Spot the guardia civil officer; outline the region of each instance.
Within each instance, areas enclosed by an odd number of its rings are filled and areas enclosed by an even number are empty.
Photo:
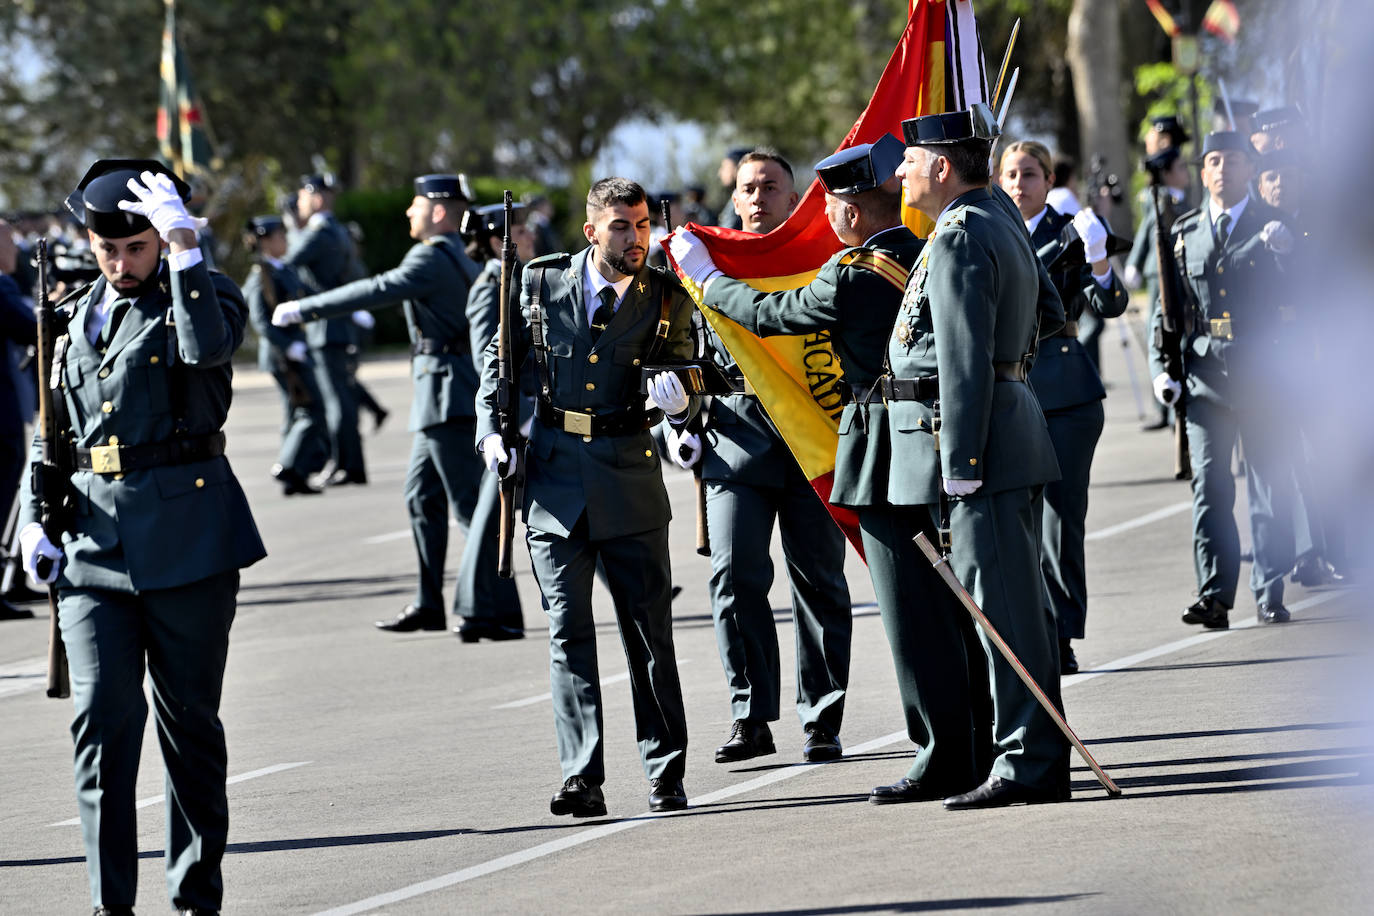
[[[410,334],[414,391],[409,428],[415,434],[404,492],[418,557],[419,574],[416,598],[394,619],[375,623],[387,631],[443,630],[446,624],[442,588],[450,511],[467,536],[482,476],[481,464],[471,452],[478,381],[466,311],[469,291],[480,270],[467,255],[458,229],[472,196],[463,175],[435,174],[415,178],[413,199],[406,213],[414,244],[399,266],[390,271],[277,307],[272,321],[280,326],[350,315],[354,311],[402,304]],[[491,561],[468,573],[487,580],[485,591],[496,602],[513,600],[514,585],[497,581],[496,564]],[[459,634],[502,639],[519,638],[524,632],[496,626],[497,608],[489,608],[486,620]]]
[[[205,266],[185,204],[190,189],[159,163],[145,160],[102,160],[93,165],[65,204],[86,229],[103,276],[59,305],[52,372],[60,384],[53,404],[64,445],[58,449],[59,475],[48,482],[50,498],[67,494],[76,502],[57,545],[44,534],[34,493],[27,493],[20,522],[25,568],[39,581],[57,583],[62,638],[69,658],[74,708],[75,780],[93,903],[99,912],[131,913],[138,872],[135,784],[147,711],[143,685],[146,666],[167,779],[165,868],[171,904],[184,912],[217,912],[223,895],[220,865],[228,829],[225,734],[217,714],[241,569],[265,556],[248,504],[225,456],[223,427],[231,397],[231,358],[242,339],[246,309],[236,285]],[[30,461],[42,461],[36,441]]]
[[[1078,339],[1078,318],[1087,311],[1104,321],[1122,314],[1130,300],[1108,261],[1109,231],[1088,207],[1069,218],[1045,203],[1053,171],[1049,150],[1033,140],[1008,145],[1001,155],[999,184],[1013,199],[1031,237],[1031,243],[1049,271],[1067,314],[1064,328],[1040,344],[1029,381],[1045,415],[1062,478],[1044,484],[1041,524],[1041,565],[1058,626],[1061,673],[1072,674],[1079,668],[1070,640],[1084,638],[1087,600],[1084,542],[1090,472],[1095,449],[1106,421],[1102,401],[1107,395],[1096,366]]]
[[[244,236],[257,258],[242,291],[259,344],[259,368],[274,377],[283,401],[283,439],[277,462],[270,472],[283,486],[283,495],[314,495],[323,492],[310,484],[308,476],[322,469],[330,451],[323,399],[317,385],[304,332],[300,327],[278,328],[270,322],[276,304],[303,296],[303,285],[294,270],[282,260],[287,246],[285,227],[282,218],[270,215],[250,218]]]
[[[729,689],[733,722],[730,736],[715,752],[716,763],[732,763],[776,752],[769,723],[780,718],[781,678],[777,630],[768,596],[774,576],[769,551],[775,522],[779,528],[791,593],[797,640],[796,709],[804,731],[802,753],[808,761],[830,760],[841,756],[840,730],[849,674],[852,624],[850,597],[844,575],[845,538],[755,396],[747,390],[740,369],[713,330],[704,334],[710,356],[736,384],[739,393],[712,398],[707,412],[704,453],[700,454],[711,543],[711,600],[718,647]],[[782,224],[798,202],[791,166],[776,152],[762,147],[740,157],[733,203],[746,231],[765,234]],[[681,451],[676,438],[669,440],[668,454],[677,461]],[[696,434],[688,434],[688,448],[703,452]]]
[[[358,426],[358,404],[352,378],[352,357],[357,347],[357,330],[350,315],[345,314],[310,322],[305,329],[328,424],[334,469],[326,482],[332,486],[367,483],[365,461]],[[296,202],[296,211],[305,224],[293,241],[284,260],[299,272],[308,292],[317,293],[332,290],[350,279],[354,248],[348,230],[331,212],[337,184],[330,175],[303,175]]]
[[[990,148],[999,131],[991,110],[981,103],[969,110],[903,121],[907,148],[898,175],[905,179],[906,201],[937,222],[910,278],[887,351],[893,389],[909,388],[914,398],[890,401],[886,415],[891,442],[888,496],[893,503],[932,506],[949,519],[951,568],[1048,696],[1059,702],[1059,667],[1055,624],[1041,580],[1036,506],[1042,485],[1059,477],[1054,448],[1041,409],[1027,381],[1027,364],[1035,350],[1037,334],[1057,333],[1065,321],[1055,295],[1041,286],[1041,266],[1012,204],[988,189]],[[1068,797],[1068,745],[1053,722],[982,633],[991,681],[995,756],[986,782],[944,801],[950,810],[1056,800]],[[933,795],[917,785],[904,791],[905,800]]]
[[[902,493],[888,488],[892,442],[887,423],[887,404],[900,398],[934,397],[936,384],[893,386],[884,369],[887,347],[908,276],[925,244],[901,223],[901,182],[894,175],[903,158],[903,143],[891,135],[844,150],[816,164],[816,175],[826,192],[826,214],[832,229],[847,246],[825,263],[812,283],[795,290],[764,294],[740,281],[720,276],[703,245],[689,233],[679,231],[672,242],[673,256],[694,282],[707,284],[703,301],[758,335],[829,333],[850,395],[840,419],[831,503],[857,510],[865,555],[886,632],[898,662],[898,682],[908,733],[918,750],[907,776],[893,785],[875,788],[870,799],[879,804],[951,795],[974,787],[984,775],[977,762],[976,716],[987,715],[985,661],[968,617],[911,540],[920,531],[935,539],[935,517],[927,506],[909,504]],[[973,651],[976,677],[970,679],[968,646]],[[982,690],[981,700],[974,697],[970,684]],[[835,651],[848,645],[819,647]]]
[[[655,811],[679,810],[688,804],[682,781],[688,737],[671,630],[670,566],[666,528],[671,515],[659,459],[649,430],[666,415],[675,428],[688,423],[697,406],[672,373],[660,373],[651,381],[649,403],[640,392],[641,367],[654,361],[691,357],[691,303],[675,276],[646,265],[650,223],[646,194],[639,183],[610,177],[594,183],[587,195],[584,252],[540,257],[526,265],[521,280],[520,323],[511,330],[514,364],[532,355],[538,375],[538,403],[528,445],[524,514],[529,551],[549,618],[552,695],[563,786],[549,802],[553,815],[604,816],[602,715],[591,588],[598,560],[604,567],[629,668],[639,750],[651,788],[648,805]],[[499,433],[496,408],[497,348],[493,340],[484,363],[477,442],[490,471],[506,472],[513,464]]]
[[[1296,407],[1275,368],[1290,361],[1293,332],[1298,329],[1296,304],[1284,297],[1283,261],[1295,245],[1286,214],[1249,195],[1249,183],[1255,175],[1255,154],[1247,136],[1237,132],[1216,132],[1205,137],[1200,169],[1207,202],[1177,219],[1171,234],[1192,317],[1181,342],[1186,380],[1182,385],[1163,372],[1163,354],[1152,336],[1151,367],[1156,397],[1167,404],[1186,396],[1189,445],[1193,469],[1193,540],[1199,599],[1183,612],[1182,621],[1215,629],[1229,627],[1229,609],[1234,606],[1240,561],[1239,538],[1233,515],[1235,489],[1229,460],[1238,438],[1244,449],[1254,559],[1250,579],[1260,623],[1284,623],[1290,616],[1283,604],[1284,575],[1295,566],[1292,510],[1294,473],[1288,424],[1274,421]]]

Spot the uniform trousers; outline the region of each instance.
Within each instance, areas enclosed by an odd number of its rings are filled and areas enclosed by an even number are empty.
[[[843,574],[845,539],[826,507],[793,460],[777,486],[757,486],[737,481],[708,480],[706,501],[712,564],[710,589],[717,644],[731,694],[732,719],[775,722],[780,716],[780,667],[777,631],[769,598],[774,572],[769,552],[774,521],[778,523],[791,592],[796,638],[796,707],[803,727],[817,723],[836,735],[840,730],[850,669],[852,618],[850,596]]]
[[[350,372],[348,348],[340,344],[311,349],[318,386],[323,397],[325,416],[328,428],[335,467],[355,475],[365,475],[365,462],[358,427],[358,406]]]
[[[582,776],[590,785],[601,785],[605,778],[602,703],[592,603],[592,585],[598,561],[603,564],[627,661],[639,752],[647,778],[681,779],[685,770],[687,739],[685,715],[672,635],[671,588],[667,527],[601,540],[590,539],[585,514],[566,537],[527,527],[527,541],[534,571],[545,603],[550,629],[550,676],[558,749],[563,777]]]
[[[1082,639],[1085,634],[1087,591],[1084,553],[1085,523],[1088,506],[1090,472],[1095,449],[1104,427],[1104,407],[1099,399],[1088,403],[1046,412],[1045,417],[1061,472],[1061,479],[1044,485],[1042,514],[1040,527],[1041,565],[1060,639]]]
[[[75,781],[93,905],[134,905],[138,870],[135,786],[147,709],[143,685],[146,665],[154,706],[154,717],[165,766],[166,822],[165,868],[169,896],[175,906],[219,910],[223,891],[220,867],[228,832],[226,785],[227,754],[224,731],[218,715],[231,624],[235,615],[239,573],[233,569],[181,587],[132,593],[90,588],[62,588],[59,595],[59,621],[69,661],[75,715],[70,728],[75,741]]]
[[[311,366],[298,364],[288,373],[279,367],[273,370],[272,375],[278,386],[283,405],[283,440],[277,461],[283,467],[305,477],[322,469],[330,456],[331,448],[323,398]],[[293,397],[292,390],[297,387],[301,390]]]
[[[496,574],[499,550],[500,482],[496,475],[479,471],[481,478],[477,499],[471,514],[467,536],[460,562],[453,606],[454,614],[467,619],[480,620],[515,629],[524,628],[520,599],[513,579],[505,579]]]

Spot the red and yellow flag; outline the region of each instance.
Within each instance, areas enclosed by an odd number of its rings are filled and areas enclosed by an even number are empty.
[[[183,177],[191,174],[208,172],[212,167],[213,152],[199,97],[194,89],[188,67],[177,37],[175,14],[175,0],[165,0],[166,11],[160,68],[161,86],[157,116],[157,132],[160,156],[170,168]]]
[[[1214,0],[1204,15],[1202,24],[1204,29],[1221,37],[1229,43],[1235,43],[1240,27],[1240,16],[1233,0]]]
[[[827,501],[833,485],[843,374],[826,332],[803,336],[757,337],[713,310],[704,307],[703,314],[735,360],[815,489]],[[716,265],[729,277],[740,279],[756,289],[769,292],[801,287],[812,281],[822,265],[843,246],[824,217],[824,191],[815,180],[785,223],[767,235],[689,224],[688,228],[704,241]],[[886,132],[900,137],[903,119],[945,110],[946,0],[916,0],[907,26],[864,112],[836,150],[875,141]],[[851,510],[829,508],[855,548],[862,554],[856,517]],[[701,303],[701,290],[684,278],[684,283],[697,303]]]
[[[1170,13],[1164,8],[1160,0],[1146,0],[1146,4],[1166,34],[1171,37],[1175,37],[1181,33],[1181,29]]]

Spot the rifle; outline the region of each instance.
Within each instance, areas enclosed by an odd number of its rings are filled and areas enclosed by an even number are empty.
[[[703,412],[698,413],[683,430],[696,435],[701,439],[702,452],[691,469],[694,481],[696,517],[696,552],[702,556],[710,556],[711,552],[706,500],[706,487],[703,476],[705,442]],[[703,360],[681,366],[651,367],[655,370],[668,369],[679,372],[680,379],[685,372],[684,389],[690,393],[700,393],[708,384],[703,377],[708,370],[715,370],[715,376],[724,376],[710,360]],[[660,201],[662,223],[665,229],[671,233],[670,204],[666,198]],[[649,367],[645,367],[642,377],[642,385],[650,376]]]
[[[1187,322],[1183,307],[1180,279],[1173,249],[1169,243],[1169,235],[1174,219],[1173,206],[1162,185],[1156,182],[1150,188],[1154,217],[1154,243],[1158,269],[1161,322],[1156,343],[1163,356],[1165,370],[1171,379],[1183,385],[1185,381],[1182,348]],[[1186,424],[1186,405],[1181,394],[1174,402],[1175,480],[1190,480],[1192,472]]]
[[[54,327],[57,315],[48,294],[48,256],[46,238],[37,242],[38,291],[37,314],[37,379],[38,425],[41,449],[41,462],[32,467],[31,488],[39,502],[40,522],[49,541],[55,545],[62,545],[62,533],[70,527],[72,504],[70,492],[70,468],[63,467],[61,435],[53,403],[55,383],[51,377],[54,357]],[[48,590],[50,621],[46,696],[65,699],[71,692],[67,658],[60,630],[56,583],[49,583]],[[51,570],[51,561],[43,560],[36,571],[44,578]]]
[[[314,402],[310,387],[304,380],[301,365],[286,357],[285,352],[281,351],[274,357],[273,362],[285,384],[288,403],[293,411],[298,408],[310,408]],[[260,257],[253,268],[258,272],[261,292],[268,311],[269,319],[278,304],[274,280],[269,266]]]
[[[498,558],[498,575],[503,578],[512,578],[512,556],[516,508],[523,500],[524,475],[523,444],[520,437],[518,368],[513,353],[511,288],[516,252],[511,236],[511,224],[513,217],[513,200],[511,191],[504,191],[504,227],[501,256],[501,264],[497,362],[498,373],[497,390],[498,432],[509,457],[507,467],[501,468]]]

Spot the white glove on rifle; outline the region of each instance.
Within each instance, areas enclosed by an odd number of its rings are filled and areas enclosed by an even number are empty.
[[[1291,253],[1294,247],[1294,238],[1289,229],[1281,222],[1276,219],[1266,224],[1260,234],[1260,238],[1268,249],[1279,255],[1287,255]]]
[[[51,543],[40,524],[32,521],[20,531],[20,544],[24,570],[36,581],[43,584],[51,584],[58,578],[63,553],[61,549]],[[51,561],[47,576],[39,575],[37,567],[41,560]]]
[[[354,324],[365,330],[370,330],[375,326],[376,322],[375,318],[369,310],[357,310],[352,313],[351,318]]]
[[[1075,229],[1084,244],[1086,263],[1093,264],[1106,259],[1108,235],[1106,229],[1093,211],[1085,208],[1074,215],[1072,222]]]
[[[1129,289],[1134,290],[1140,289],[1143,284],[1143,276],[1139,268],[1133,265],[1127,265],[1125,272],[1124,281],[1125,286]]]
[[[170,241],[169,235],[175,229],[187,229],[194,232],[207,224],[207,220],[193,217],[188,213],[172,178],[165,174],[143,171],[139,179],[130,179],[126,186],[137,197],[137,201],[119,201],[118,205],[120,209],[138,214],[148,219],[164,240]]]
[[[689,399],[675,372],[663,371],[654,376],[649,382],[647,402],[652,406],[660,408],[670,417],[678,416],[688,411]]]
[[[288,345],[285,351],[285,355],[286,359],[292,362],[301,363],[305,362],[308,354],[308,347],[305,341],[301,340],[295,340]]]
[[[688,278],[698,285],[703,287],[707,281],[722,274],[716,266],[705,244],[692,233],[679,226],[669,243],[668,250],[674,260]]]
[[[702,453],[702,444],[699,434],[669,429],[666,438],[667,450],[673,463],[684,469],[691,469],[700,460]]]
[[[303,322],[301,309],[298,303],[293,300],[280,304],[274,309],[271,320],[273,325],[277,327],[285,327]]]
[[[482,440],[480,447],[487,469],[501,477],[509,477],[515,471],[515,464],[510,455],[505,448],[500,435],[496,433],[491,433]]]
[[[1153,389],[1155,397],[1161,404],[1168,405],[1175,403],[1180,397],[1182,390],[1181,384],[1173,379],[1166,373],[1162,372],[1153,379]]]
[[[946,494],[953,497],[961,497],[970,495],[980,488],[983,482],[981,479],[967,480],[959,479],[943,478],[943,487]]]

